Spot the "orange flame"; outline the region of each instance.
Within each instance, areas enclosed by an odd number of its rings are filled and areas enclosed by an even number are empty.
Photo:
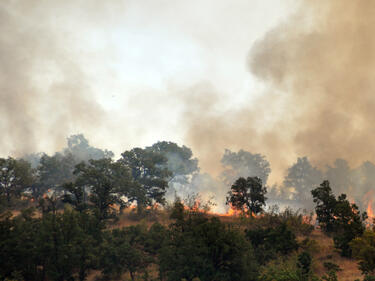
[[[372,207],[372,200],[369,200],[367,208],[367,214],[369,218],[374,218],[374,213]]]

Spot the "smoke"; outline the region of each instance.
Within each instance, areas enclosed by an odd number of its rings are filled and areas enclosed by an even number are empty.
[[[271,185],[276,182],[281,183],[289,168],[298,157],[308,156],[312,166],[322,170],[328,165],[331,169],[330,178],[336,178],[351,167],[359,167],[364,160],[375,161],[375,152],[371,145],[375,132],[372,125],[375,121],[374,70],[375,63],[374,54],[375,2],[368,0],[303,1],[295,14],[276,26],[249,48],[248,58],[243,63],[265,88],[248,93],[248,100],[239,98],[233,92],[235,102],[228,101],[229,89],[242,88],[229,85],[242,79],[237,64],[215,64],[215,57],[225,57],[229,62],[233,58],[240,59],[242,46],[251,44],[239,29],[251,29],[248,13],[254,4],[243,1],[240,16],[227,13],[227,2],[222,2],[222,9],[215,10],[219,19],[224,14],[226,19],[217,25],[214,17],[207,20],[211,6],[198,4],[149,6],[141,4],[134,9],[136,21],[130,16],[128,20],[138,28],[144,19],[147,25],[141,30],[147,46],[156,41],[151,35],[157,30],[166,30],[165,26],[174,27],[163,35],[169,39],[146,56],[144,49],[140,50],[142,61],[135,60],[134,66],[144,61],[158,66],[149,76],[155,76],[160,67],[151,59],[167,56],[161,49],[174,50],[172,40],[178,48],[192,41],[192,50],[200,54],[198,61],[204,61],[209,53],[207,72],[198,70],[192,66],[186,66],[187,73],[175,69],[184,69],[191,57],[179,51],[173,59],[185,57],[172,72],[183,76],[175,87],[160,95],[155,92],[140,95],[140,89],[125,104],[118,102],[118,112],[129,112],[128,119],[120,118],[100,107],[92,81],[103,77],[91,77],[90,66],[101,61],[98,57],[103,49],[104,59],[111,55],[101,36],[119,25],[117,21],[125,14],[121,1],[109,1],[69,0],[60,2],[43,0],[18,1],[4,0],[0,4],[0,128],[3,133],[0,154],[17,156],[34,151],[54,152],[62,148],[66,136],[80,132],[92,138],[126,144],[136,136],[148,135],[150,140],[165,139],[169,133],[178,141],[191,147],[199,161],[203,174],[207,172],[213,179],[223,173],[221,158],[226,148],[232,151],[242,150],[266,156],[272,170],[267,182]],[[208,75],[216,66],[224,83],[215,83]],[[355,173],[359,177],[371,170],[364,166]],[[351,184],[341,189],[358,193]],[[333,163],[337,158],[346,159],[348,163]],[[225,66],[229,67],[226,78],[221,75]],[[181,79],[184,86],[194,84],[184,90],[179,89]],[[195,83],[205,75],[209,82]],[[225,38],[236,29],[238,36]],[[110,147],[111,150],[123,151],[124,147]],[[189,18],[189,13],[196,15],[195,10],[200,11],[197,17]],[[162,65],[170,65],[171,60],[162,60]],[[154,30],[145,28],[155,24],[158,28]],[[369,184],[364,182],[360,185],[369,190]],[[81,41],[83,47],[76,49],[76,44]],[[226,46],[222,49],[216,46],[219,42]],[[110,136],[103,134],[103,130],[112,132]],[[85,46],[93,46],[92,50],[86,50]],[[192,5],[187,14],[185,7]],[[188,18],[178,16],[177,11]],[[138,38],[130,36],[131,42]],[[135,51],[140,46],[132,45]],[[205,179],[196,182],[211,182]],[[183,137],[176,136],[184,131]],[[242,20],[234,21],[235,16]]]
[[[371,15],[375,10],[375,3],[371,1],[343,1],[308,1],[298,15],[288,22],[271,31],[252,48],[249,60],[249,66],[253,73],[276,89],[285,92],[285,99],[289,100],[287,111],[293,112],[294,120],[288,124],[292,129],[291,143],[299,154],[309,155],[316,162],[321,164],[331,162],[338,157],[343,157],[356,164],[365,159],[374,160],[375,152],[372,148],[371,141],[374,136],[373,124],[375,117],[374,109],[375,99],[373,93],[375,88],[374,71],[375,62],[373,54],[375,40],[372,35],[375,29],[375,21]]]
[[[88,22],[101,21],[97,14],[100,9],[102,14],[110,11],[102,1],[97,1],[95,10],[85,9],[90,5],[84,1],[17,1],[3,0],[0,5],[0,130],[5,133],[1,143],[1,154],[12,154],[17,156],[47,148],[53,151],[62,146],[66,136],[78,130],[92,131],[104,121],[106,117],[104,112],[98,103],[88,81],[87,75],[80,67],[70,48],[71,39],[69,31],[72,27],[70,20]],[[76,13],[67,18],[72,11]],[[71,9],[74,2],[75,9]]]
[[[279,180],[286,169],[298,156],[308,155],[314,164],[323,167],[338,158],[348,159],[350,165],[357,166],[364,160],[375,161],[375,151],[372,146],[375,133],[373,126],[375,119],[375,78],[374,34],[375,28],[375,2],[368,0],[356,1],[339,0],[335,1],[304,1],[296,14],[274,28],[252,46],[248,58],[249,69],[259,80],[267,83],[268,87],[254,99],[241,107],[224,112],[217,111],[215,105],[221,102],[210,93],[210,102],[206,101],[207,95],[192,93],[193,97],[202,96],[204,100],[193,103],[197,111],[188,111],[186,121],[190,125],[186,135],[187,142],[200,157],[201,166],[208,170],[216,170],[220,167],[212,163],[217,163],[225,148],[234,149],[241,148],[266,155],[271,163],[273,180]]]

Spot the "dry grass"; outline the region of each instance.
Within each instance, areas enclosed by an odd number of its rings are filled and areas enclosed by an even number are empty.
[[[315,272],[319,275],[323,275],[326,271],[323,264],[326,262],[331,262],[339,265],[342,270],[337,274],[340,281],[352,281],[356,279],[362,279],[361,273],[358,269],[356,261],[352,259],[345,258],[340,256],[339,252],[335,249],[332,238],[327,236],[318,229],[315,229],[309,236],[309,238],[317,241],[319,246],[317,253],[313,257],[314,263],[313,267]]]

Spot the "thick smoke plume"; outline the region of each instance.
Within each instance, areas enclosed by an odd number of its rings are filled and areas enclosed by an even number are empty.
[[[296,14],[270,31],[251,48],[248,59],[249,70],[259,79],[267,83],[269,87],[256,99],[238,109],[226,112],[217,112],[214,105],[220,102],[213,96],[209,103],[204,99],[202,110],[196,111],[189,110],[186,119],[190,124],[187,136],[188,143],[198,155],[211,155],[200,159],[202,167],[209,170],[217,169],[218,160],[225,148],[236,149],[242,148],[246,150],[266,154],[271,163],[273,180],[280,180],[281,173],[299,156],[308,155],[312,162],[321,167],[332,163],[337,158],[347,159],[351,165],[358,166],[364,159],[375,161],[375,152],[372,142],[375,136],[374,124],[375,120],[375,52],[375,17],[375,2],[368,0],[355,1],[347,0],[335,1],[304,1]]]
[[[75,131],[85,128],[89,131],[100,124],[105,116],[103,111],[97,103],[84,73],[73,59],[69,49],[69,42],[67,35],[69,31],[69,22],[60,20],[65,15],[69,15],[72,11],[72,3],[81,8],[85,1],[17,1],[3,0],[0,5],[0,129],[3,133],[1,144],[0,155],[19,155],[47,148],[54,149],[61,147],[66,136]],[[76,12],[82,12],[80,21],[88,21],[90,16],[94,11],[77,8]]]

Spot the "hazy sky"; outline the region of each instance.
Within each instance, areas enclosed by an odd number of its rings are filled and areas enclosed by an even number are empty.
[[[260,0],[140,1],[67,0],[63,1],[37,0],[1,0],[0,6],[0,129],[2,133],[0,154],[18,156],[28,152],[41,151],[52,153],[65,145],[65,137],[82,132],[95,146],[112,150],[117,154],[133,147],[150,145],[159,140],[169,140],[191,147],[204,170],[216,175],[220,170],[220,160],[225,148],[236,151],[241,149],[266,155],[272,167],[271,181],[280,181],[287,168],[299,157],[307,155],[315,166],[323,167],[338,158],[344,158],[354,167],[366,160],[375,161],[375,151],[373,147],[375,115],[375,58],[374,54],[375,42],[375,0],[310,0],[288,1]]]
[[[117,152],[121,152],[125,147],[148,145],[156,141],[165,139],[184,143],[185,126],[181,117],[185,112],[187,103],[193,103],[187,96],[190,88],[201,84],[208,85],[216,90],[220,96],[220,105],[217,110],[224,112],[229,108],[240,105],[259,93],[258,89],[263,84],[252,77],[246,64],[246,58],[254,41],[264,36],[265,32],[288,16],[296,8],[285,1],[220,1],[126,1],[120,11],[114,11],[116,20],[103,27],[101,21],[93,24],[78,24],[82,33],[73,47],[69,46],[85,73],[89,74],[91,84],[98,101],[109,114],[108,121],[113,127],[104,133],[111,135],[109,143],[106,135],[99,139],[95,132],[88,132],[90,138],[95,142],[101,142]]]
[[[210,88],[218,94],[217,110],[223,112],[249,101],[256,95],[262,84],[252,77],[246,64],[246,58],[253,43],[296,9],[296,1],[251,0],[221,1],[216,0],[194,1],[102,1],[86,0],[50,1],[44,0],[16,1],[6,0],[0,2],[0,16],[1,26],[0,57],[4,63],[0,66],[3,116],[0,127],[4,136],[0,150],[3,155],[15,155],[31,151],[42,151],[53,152],[64,144],[66,136],[76,133],[84,133],[94,145],[107,148],[119,153],[131,147],[148,145],[159,140],[170,140],[182,143],[186,142],[183,115],[187,114],[186,105],[195,101],[189,100],[189,89],[201,85]]]

